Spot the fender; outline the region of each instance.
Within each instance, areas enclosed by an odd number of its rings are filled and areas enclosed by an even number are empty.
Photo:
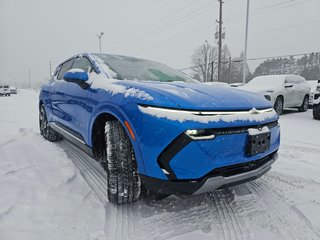
[[[140,173],[145,174],[145,170],[144,161],[141,152],[140,147],[140,143],[138,138],[132,139],[132,138],[129,131],[123,122],[127,121],[130,125],[133,132],[135,136],[138,136],[134,127],[132,123],[125,113],[116,105],[110,103],[104,102],[100,104],[93,110],[93,111],[90,118],[88,128],[87,136],[88,136],[86,140],[89,146],[92,147],[93,143],[92,142],[92,131],[93,125],[98,116],[102,114],[109,114],[116,118],[121,124],[125,130],[129,138],[134,150],[138,166],[139,172]]]

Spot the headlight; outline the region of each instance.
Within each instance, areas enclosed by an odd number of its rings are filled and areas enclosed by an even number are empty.
[[[202,129],[198,130],[189,130],[185,131],[185,134],[194,140],[210,140],[215,138],[215,134],[214,134],[210,131]]]

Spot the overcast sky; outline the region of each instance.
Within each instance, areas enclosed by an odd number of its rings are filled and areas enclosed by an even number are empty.
[[[191,56],[195,48],[207,40],[213,44],[216,26],[215,21],[218,17],[218,0],[61,0],[0,0],[0,82],[6,82],[10,84],[28,83],[28,70],[31,69],[31,78],[33,82],[43,82],[49,75],[49,60],[54,68],[67,57],[80,52],[99,52],[97,33],[101,32],[105,33],[102,39],[102,51],[147,58],[159,61],[177,68],[191,67]],[[320,50],[320,0],[250,0],[250,18],[249,29],[248,58],[312,52]],[[226,31],[226,38],[225,42],[230,48],[232,56],[238,56],[244,47],[246,0],[225,0],[223,11],[224,26]],[[249,67],[254,68],[257,63],[251,62]]]

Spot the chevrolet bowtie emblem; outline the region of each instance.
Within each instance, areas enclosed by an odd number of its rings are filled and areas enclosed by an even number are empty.
[[[250,110],[250,113],[256,115],[256,114],[260,114],[260,113],[257,109],[253,108],[254,109]]]

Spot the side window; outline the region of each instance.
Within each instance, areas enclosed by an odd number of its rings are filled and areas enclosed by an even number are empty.
[[[63,64],[59,72],[57,79],[60,80],[62,79],[64,74],[69,70],[70,70],[73,62],[73,59],[72,59],[68,61]]]
[[[84,70],[85,72],[89,72],[91,70],[92,66],[92,65],[89,60],[85,57],[79,57],[81,58],[76,58],[73,64],[72,68],[76,68]]]
[[[300,77],[296,77],[296,82],[299,83],[303,83],[304,81],[304,79]]]
[[[59,65],[56,69],[53,75],[54,78],[58,78],[57,77],[62,65]]]
[[[286,78],[285,83],[291,83],[292,85],[293,81],[293,80],[291,76],[287,77]]]

